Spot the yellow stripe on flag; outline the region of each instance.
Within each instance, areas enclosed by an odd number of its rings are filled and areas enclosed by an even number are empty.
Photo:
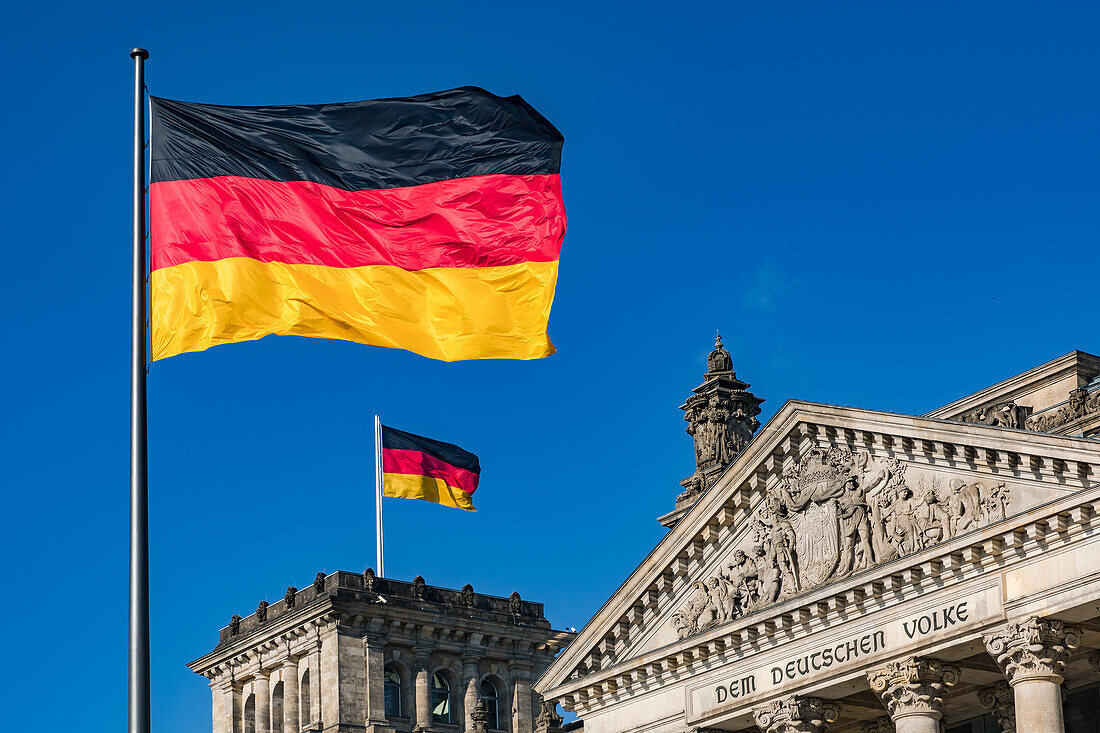
[[[386,473],[383,476],[383,495],[387,497],[424,500],[470,511],[476,511],[468,494],[460,489],[448,486],[442,479],[422,475]]]
[[[194,261],[155,270],[151,275],[151,339],[153,360],[223,344],[247,341],[274,334],[342,339],[370,345],[399,348],[444,361],[489,358],[535,359],[555,353],[546,331],[557,276],[558,262],[527,262],[505,266],[474,268],[435,268],[413,271],[386,265],[346,268],[258,261],[250,258],[231,258],[210,262]]]

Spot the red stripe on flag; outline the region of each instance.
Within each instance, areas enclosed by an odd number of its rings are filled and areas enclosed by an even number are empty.
[[[431,455],[418,451],[398,449],[384,449],[382,453],[383,473],[422,475],[439,478],[449,485],[472,495],[478,487],[479,475],[464,469],[459,468]]]
[[[566,223],[558,174],[518,175],[502,174],[453,179],[411,187],[349,191],[306,181],[282,182],[242,177],[225,177],[156,182],[149,189],[153,271],[191,261],[213,261],[243,256],[260,261],[344,267],[391,265],[410,270],[443,267],[486,267],[558,260]]]

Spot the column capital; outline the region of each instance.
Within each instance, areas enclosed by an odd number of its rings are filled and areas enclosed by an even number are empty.
[[[1081,641],[1081,630],[1057,620],[1033,617],[1021,622],[1010,622],[997,631],[983,635],[987,651],[996,661],[1010,684],[1036,679],[1053,681],[1060,684],[1063,680],[1062,674],[1071,650],[1077,648]]]
[[[867,678],[871,688],[878,696],[893,720],[909,715],[931,716],[937,719],[941,718],[944,695],[947,687],[954,685],[959,679],[959,668],[934,659],[919,657],[911,657],[889,663],[883,667],[867,672]]]
[[[429,667],[431,650],[426,647],[414,647],[413,652],[413,658],[414,664],[417,669],[426,669]]]
[[[1010,685],[1005,680],[988,687],[980,688],[977,692],[977,696],[980,703],[985,709],[989,710],[997,721],[1002,733],[1015,733],[1016,727],[1016,715],[1014,694]]]
[[[828,724],[836,721],[840,715],[837,704],[814,697],[798,696],[793,695],[775,700],[764,706],[754,708],[752,712],[756,723],[763,733],[823,733]]]
[[[894,723],[885,715],[874,720],[864,723],[861,729],[863,733],[895,733],[896,727]]]

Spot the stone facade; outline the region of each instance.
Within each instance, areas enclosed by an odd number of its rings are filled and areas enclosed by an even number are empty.
[[[531,686],[573,634],[552,630],[539,603],[522,600],[518,593],[502,598],[475,593],[469,585],[458,591],[430,586],[420,576],[411,583],[377,577],[370,568],[363,573],[318,573],[312,585],[302,590],[290,587],[282,600],[273,604],[261,603],[256,613],[244,618],[234,615],[214,650],[188,666],[208,679],[213,695],[213,733],[296,733],[305,732],[361,733],[462,732],[555,733],[562,725],[553,705],[544,705]]]
[[[788,402],[752,440],[737,446],[729,461],[696,466],[708,479],[663,520],[670,531],[535,685],[537,692],[581,716],[587,733],[722,731],[845,733],[936,733],[981,717],[979,730],[1012,733],[1075,733],[1063,713],[1065,696],[1100,682],[1100,440],[1100,357],[1074,352],[920,417],[794,401]]]

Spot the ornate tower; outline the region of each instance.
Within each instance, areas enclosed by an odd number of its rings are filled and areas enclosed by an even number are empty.
[[[756,417],[761,411],[759,406],[764,400],[747,391],[750,385],[737,379],[729,352],[724,348],[720,334],[716,337],[715,348],[708,356],[708,368],[703,381],[681,407],[688,425],[686,432],[693,436],[696,464],[696,471],[680,483],[685,489],[677,498],[675,510],[659,520],[666,526],[671,527],[698,497],[745,448],[760,425]]]

